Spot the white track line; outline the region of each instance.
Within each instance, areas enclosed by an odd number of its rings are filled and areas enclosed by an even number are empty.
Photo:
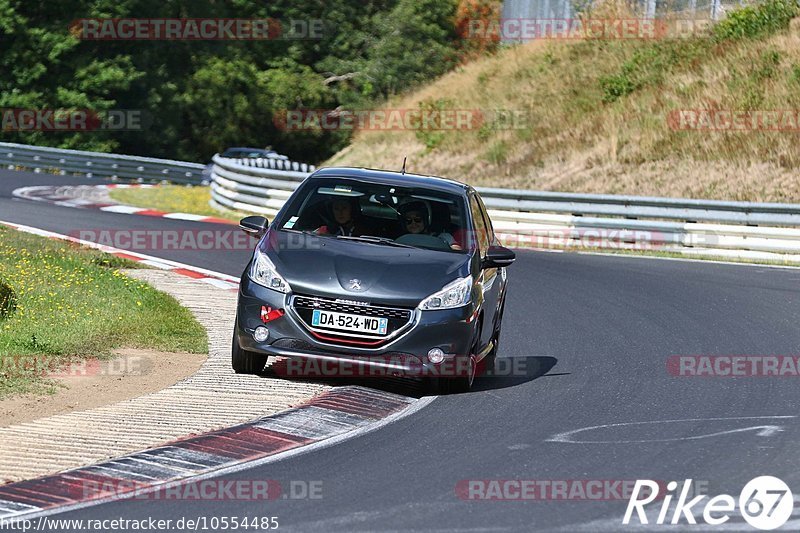
[[[125,250],[84,240],[50,231],[0,220],[0,224],[28,233],[45,237],[58,239],[76,243],[111,254],[122,254],[133,257],[140,262],[146,263],[161,269],[183,269],[191,271],[234,284],[238,286],[240,279],[226,274],[170,260],[144,254],[137,252]]]

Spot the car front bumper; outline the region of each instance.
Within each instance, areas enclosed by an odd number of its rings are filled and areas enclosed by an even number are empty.
[[[314,336],[291,306],[291,295],[278,292],[254,283],[246,274],[241,280],[237,310],[237,328],[235,333],[240,346],[246,350],[295,360],[291,369],[298,376],[305,371],[312,377],[317,373],[346,376],[371,375],[394,375],[438,377],[465,374],[475,329],[474,309],[471,304],[456,309],[429,311],[413,310],[410,326],[381,346],[370,348],[323,341]],[[265,323],[261,317],[262,306],[285,311],[283,316]],[[433,347],[444,351],[445,359],[440,363],[431,363],[427,354]],[[252,335],[259,325],[269,329],[269,338],[263,342],[257,342]]]

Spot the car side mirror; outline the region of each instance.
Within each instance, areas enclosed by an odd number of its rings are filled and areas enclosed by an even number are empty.
[[[516,255],[514,252],[502,246],[494,245],[489,247],[486,255],[482,263],[482,268],[500,268],[509,266],[514,262]]]
[[[266,232],[270,223],[264,216],[249,216],[240,220],[239,227],[247,234],[260,239]]]

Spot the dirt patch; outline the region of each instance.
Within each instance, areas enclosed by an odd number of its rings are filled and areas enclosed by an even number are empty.
[[[115,351],[116,358],[102,361],[89,360],[85,363],[67,368],[52,376],[57,388],[55,394],[14,396],[0,401],[0,427],[26,422],[48,416],[109,405],[163,389],[195,373],[207,358],[206,354],[176,353],[164,353],[151,350],[125,349]]]

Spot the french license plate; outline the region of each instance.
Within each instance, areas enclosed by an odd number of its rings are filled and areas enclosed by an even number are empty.
[[[387,318],[374,318],[365,316],[319,310],[313,310],[312,321],[312,326],[321,327],[358,332],[385,335],[387,331]]]

